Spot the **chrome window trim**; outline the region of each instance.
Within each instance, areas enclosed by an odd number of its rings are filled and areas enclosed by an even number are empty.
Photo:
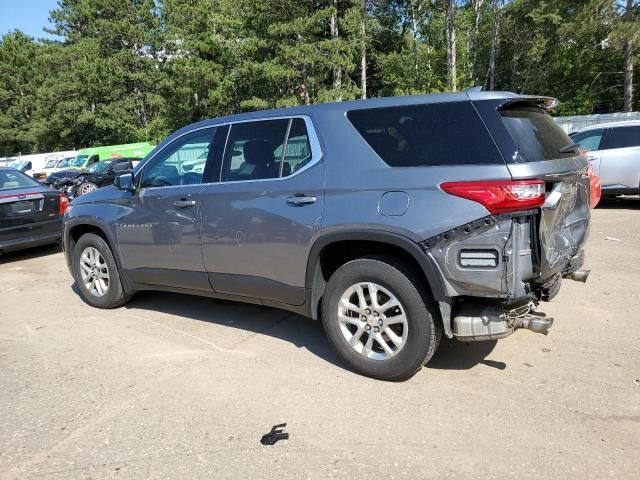
[[[161,189],[201,185],[202,186],[221,184],[251,183],[269,181],[280,181],[289,179],[310,168],[320,161],[323,154],[317,134],[311,118],[307,115],[284,115],[280,116],[272,116],[218,123],[200,127],[189,130],[183,133],[165,145],[159,150],[153,153],[149,159],[139,166],[139,168],[134,174],[136,175],[144,170],[147,164],[152,161],[162,152],[176,141],[185,136],[201,130],[221,127],[230,126],[225,141],[223,157],[226,150],[230,132],[233,125],[236,124],[263,121],[288,119],[292,120],[298,118],[302,119],[305,123],[310,145],[312,158],[307,165],[286,177],[269,178],[261,179],[209,182],[191,185],[175,185],[159,187],[148,187],[140,189],[145,191]],[[222,165],[221,163],[218,178],[221,179],[222,169]]]

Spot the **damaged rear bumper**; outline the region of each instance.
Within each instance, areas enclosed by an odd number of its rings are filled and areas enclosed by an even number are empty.
[[[554,321],[535,311],[538,302],[552,300],[560,289],[563,278],[585,281],[589,271],[581,270],[584,264],[584,243],[589,233],[590,217],[588,206],[588,191],[580,181],[572,187],[562,183],[562,190],[555,195],[556,203],[548,208],[484,217],[421,242],[421,246],[439,270],[447,301],[439,303],[446,335],[465,341],[490,340],[507,337],[520,327],[540,333],[546,333]],[[561,202],[562,197],[569,197],[569,201]]]

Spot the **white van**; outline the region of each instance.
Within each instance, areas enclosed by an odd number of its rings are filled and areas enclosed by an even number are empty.
[[[33,178],[40,181],[44,180],[49,175],[63,168],[68,168],[68,160],[76,157],[77,151],[63,151],[50,154],[45,158],[43,167],[39,169],[34,170]]]
[[[41,154],[25,155],[18,157],[12,162],[8,165],[11,167],[17,169],[30,176],[33,176],[34,171],[43,168],[45,163],[45,159],[50,153]]]

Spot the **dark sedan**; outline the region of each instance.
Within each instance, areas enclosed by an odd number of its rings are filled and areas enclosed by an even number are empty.
[[[112,184],[116,175],[133,169],[134,164],[140,160],[139,158],[118,158],[113,160],[102,161],[94,164],[87,171],[73,170],[64,170],[53,174],[48,177],[45,183],[57,189],[66,193],[69,198],[74,198],[95,190],[100,187]]]
[[[19,171],[12,168],[0,167],[0,254],[29,247],[54,243],[60,241],[62,234],[62,220],[65,212],[69,205],[69,201],[65,194],[54,190],[43,185]]]

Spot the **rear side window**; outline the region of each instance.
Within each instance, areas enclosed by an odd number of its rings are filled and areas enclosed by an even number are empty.
[[[503,123],[518,146],[520,155],[523,161],[533,162],[563,158],[578,155],[575,151],[561,153],[560,149],[574,142],[555,122],[543,109],[531,106],[520,106],[516,108],[507,108],[500,111],[501,118]]]
[[[285,140],[289,123],[289,119],[278,119],[274,120],[265,120],[232,124],[223,160],[222,181],[240,181],[276,178],[280,176],[280,159],[275,156],[277,148],[281,150]]]
[[[292,119],[288,137],[285,143],[276,149],[274,153],[276,160],[281,161],[282,168],[282,172],[280,176],[285,177],[299,170],[309,163],[312,158],[312,154],[306,126],[304,120],[300,118]]]
[[[640,146],[640,126],[633,126],[631,127],[617,127],[610,130],[609,138],[607,147],[610,149],[632,147]]]
[[[347,113],[348,119],[364,139],[385,163],[393,167],[404,167],[479,164],[502,164],[503,160],[487,130],[470,102],[452,102],[409,106],[352,110]]]
[[[585,150],[594,151],[599,150],[604,133],[604,129],[598,129],[596,130],[591,130],[583,132],[571,134],[570,137],[572,141],[579,144],[581,149]]]

